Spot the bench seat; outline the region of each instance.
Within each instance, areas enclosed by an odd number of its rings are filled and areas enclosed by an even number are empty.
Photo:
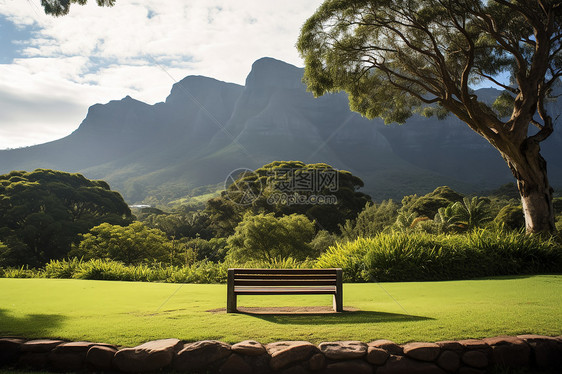
[[[342,269],[228,269],[227,294],[227,313],[237,312],[237,295],[289,295],[320,294],[333,295],[333,307],[335,311],[339,312],[343,311],[343,300]]]

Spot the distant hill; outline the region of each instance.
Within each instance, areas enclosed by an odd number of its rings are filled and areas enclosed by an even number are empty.
[[[345,93],[331,94],[315,99],[301,82],[303,69],[269,58],[262,58],[254,63],[244,86],[223,82],[200,76],[189,76],[174,85],[165,102],[149,105],[128,96],[121,100],[92,106],[79,128],[70,135],[59,140],[27,148],[0,151],[0,172],[46,168],[83,173],[87,178],[108,180],[112,188],[120,191],[129,203],[139,203],[152,195],[168,201],[190,194],[195,188],[223,182],[231,170],[239,168],[256,168],[275,160],[298,160],[306,162],[325,162],[337,168],[348,170],[365,180],[364,190],[378,200],[384,198],[399,198],[405,194],[429,192],[439,185],[448,185],[462,192],[473,192],[497,187],[514,179],[498,152],[453,115],[444,120],[414,116],[404,125],[385,126],[380,120],[370,121],[350,111]],[[543,145],[543,154],[549,163],[549,173],[552,184],[562,186],[562,135],[556,131]],[[489,100],[499,93],[491,88],[478,92]]]

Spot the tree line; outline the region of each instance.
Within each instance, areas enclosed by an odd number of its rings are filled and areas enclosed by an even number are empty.
[[[146,264],[189,266],[202,261],[218,263],[229,261],[241,264],[257,261],[263,263],[287,260],[304,261],[317,258],[335,245],[385,233],[397,232],[433,234],[467,234],[478,228],[514,230],[524,230],[525,222],[515,184],[507,185],[484,196],[465,196],[444,185],[427,194],[405,196],[399,203],[392,200],[373,202],[369,196],[357,191],[363,182],[348,172],[338,171],[326,164],[309,164],[293,161],[271,163],[251,173],[243,174],[221,194],[200,207],[178,206],[167,211],[156,208],[141,208],[134,216],[119,193],[111,190],[106,182],[89,180],[80,175],[42,169],[31,172],[14,172],[0,176],[0,267],[28,266],[40,267],[52,260],[75,258],[86,260],[107,259],[131,265]],[[338,198],[336,204],[269,204],[268,197],[282,192],[295,194],[332,193]],[[338,185],[296,192],[287,189],[288,170],[291,178],[327,173],[335,177]],[[235,199],[241,186],[255,190],[253,201],[242,205]],[[554,198],[558,229],[562,229],[562,198]]]

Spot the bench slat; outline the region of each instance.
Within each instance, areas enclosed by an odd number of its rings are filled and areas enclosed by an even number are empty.
[[[289,274],[287,275],[296,274],[336,274],[337,269],[252,269],[236,268],[231,270],[233,270],[235,275],[240,274]]]
[[[291,280],[285,279],[263,279],[243,280],[235,279],[234,283],[235,287],[238,286],[336,286],[336,280],[325,280],[303,279],[295,279]]]
[[[332,279],[335,281],[337,277],[336,274],[234,274],[235,280],[244,279],[265,279],[267,278],[284,279]]]
[[[237,286],[234,291],[238,294],[251,295],[264,295],[287,294],[333,294],[336,290],[336,286],[330,287],[313,287],[311,288],[303,287],[252,287]]]

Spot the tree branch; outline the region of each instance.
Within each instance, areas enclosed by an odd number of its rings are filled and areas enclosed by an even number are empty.
[[[479,69],[475,72],[479,75],[489,80],[495,84],[510,92],[512,92],[514,94],[518,94],[519,91],[516,88],[509,86],[503,84],[498,81],[491,76],[488,75],[484,73]]]

